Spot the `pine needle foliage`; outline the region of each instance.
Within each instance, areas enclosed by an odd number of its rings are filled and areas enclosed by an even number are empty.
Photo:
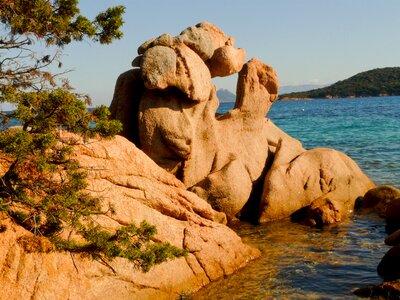
[[[91,104],[89,97],[71,92],[71,88],[66,80],[56,81],[57,74],[50,73],[48,67],[55,63],[61,66],[60,53],[63,47],[74,41],[80,41],[86,38],[105,44],[121,37],[122,15],[125,9],[121,6],[114,7],[100,13],[92,22],[80,14],[77,0],[0,0],[0,21],[3,26],[0,30],[0,102],[12,103],[17,108],[11,112],[0,111],[0,154],[9,158],[11,162],[10,166],[0,177],[0,213],[6,214],[16,222],[33,233],[42,245],[44,238],[49,240],[57,250],[84,253],[109,266],[107,262],[117,257],[127,258],[143,271],[147,271],[154,265],[173,258],[186,255],[186,251],[165,243],[154,242],[156,227],[144,222],[137,226],[133,224],[122,226],[113,231],[101,227],[95,220],[97,215],[114,213],[111,206],[105,211],[100,199],[85,193],[87,174],[73,157],[73,147],[78,141],[65,138],[62,132],[66,130],[83,136],[84,140],[92,137],[109,138],[121,131],[122,125],[119,121],[109,120],[110,113],[104,105],[89,111],[86,106]],[[52,54],[38,55],[33,44],[45,41],[45,49],[57,48]],[[31,244],[27,237],[20,241],[34,249],[44,248]],[[10,120],[15,120],[22,126],[6,129]],[[54,248],[46,245],[46,249]]]

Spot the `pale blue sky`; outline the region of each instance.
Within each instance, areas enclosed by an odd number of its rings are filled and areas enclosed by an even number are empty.
[[[278,74],[281,85],[296,85],[312,83],[332,83],[349,77],[359,72],[379,67],[400,66],[400,0],[247,0],[204,0],[200,1],[180,0],[80,0],[81,11],[84,15],[93,16],[99,11],[111,6],[120,4],[126,6],[125,23],[123,27],[124,37],[111,45],[102,46],[87,42],[73,44],[65,48],[64,66],[76,70],[67,76],[77,91],[90,94],[96,104],[110,104],[114,88],[115,81],[119,74],[129,69],[132,60],[136,55],[138,46],[148,39],[166,33],[177,35],[185,28],[203,21],[213,22],[227,34],[235,38],[237,47],[246,49],[248,59],[255,57],[274,67]],[[214,81],[218,88],[227,88],[235,92],[236,76],[232,78]]]

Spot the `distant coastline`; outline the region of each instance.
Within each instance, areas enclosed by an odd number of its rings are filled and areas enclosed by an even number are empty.
[[[297,92],[296,90],[296,86],[283,86],[281,91],[290,91],[279,95],[278,100],[282,101],[303,100],[328,99],[355,98],[381,97],[396,96],[400,96],[400,67],[388,67],[386,68],[379,68],[359,73],[347,79],[335,83],[328,86],[320,86],[304,85],[297,86]],[[235,102],[236,98],[235,94],[226,89],[219,89],[217,92],[217,96],[221,103],[228,102]],[[313,88],[308,90],[303,89],[307,87]]]
[[[326,87],[314,89],[308,91],[287,93],[279,96],[278,100],[300,100],[323,99],[354,98],[398,96],[400,95],[400,67],[390,67],[386,68],[379,68],[359,73],[349,78]]]
[[[326,100],[345,99],[355,99],[370,98],[389,97],[395,97],[400,96],[400,94],[398,95],[388,95],[368,96],[357,96],[351,95],[353,96],[339,97],[335,97],[331,96],[319,98],[309,98],[289,97],[285,97],[279,96],[278,101],[287,101],[306,100]]]

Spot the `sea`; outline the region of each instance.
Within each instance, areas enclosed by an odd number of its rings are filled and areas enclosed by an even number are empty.
[[[294,224],[287,220],[259,225],[244,223],[237,224],[232,227],[242,238],[244,242],[262,250],[262,256],[234,274],[211,283],[196,293],[188,296],[182,295],[184,299],[358,299],[354,294],[355,289],[382,282],[376,271],[377,265],[389,248],[383,243],[386,236],[384,220],[375,215],[355,215],[339,224],[321,229]],[[389,184],[400,188],[400,97],[379,97],[375,98],[359,98],[283,101],[274,102],[267,116],[278,126],[293,137],[301,141],[306,149],[321,147],[335,148],[345,153],[354,159],[365,173],[378,185]],[[219,113],[224,113],[233,108],[234,103],[220,103]]]

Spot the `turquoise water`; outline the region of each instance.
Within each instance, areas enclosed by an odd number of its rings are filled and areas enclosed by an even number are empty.
[[[373,215],[362,216],[356,215],[338,225],[323,229],[315,229],[291,223],[287,220],[261,225],[255,225],[244,223],[237,224],[233,229],[242,237],[243,241],[260,249],[264,255],[233,275],[211,283],[189,298],[193,299],[357,299],[353,293],[354,289],[368,285],[382,282],[376,271],[377,264],[388,249],[383,242],[385,235],[383,220]],[[379,184],[387,183],[400,187],[400,97],[322,100],[277,102],[273,104],[268,116],[282,129],[302,142],[306,149],[318,147],[331,147],[344,152],[354,159],[369,177]],[[219,113],[225,112],[233,107],[233,103],[221,103]]]
[[[378,98],[340,99],[330,100],[294,101],[278,102],[274,103],[268,116],[281,128],[286,132],[301,141],[306,148],[325,147],[334,148],[344,152],[355,160],[366,173],[371,178],[378,184],[388,183],[400,187],[400,97],[381,97]]]
[[[321,147],[334,148],[344,152],[355,160],[368,176],[378,184],[386,183],[400,187],[400,97],[379,97],[375,98],[341,99],[321,100],[279,101],[273,104],[268,115],[271,120],[288,134],[301,141],[306,149]],[[219,112],[224,113],[233,107],[234,103],[220,103]]]

